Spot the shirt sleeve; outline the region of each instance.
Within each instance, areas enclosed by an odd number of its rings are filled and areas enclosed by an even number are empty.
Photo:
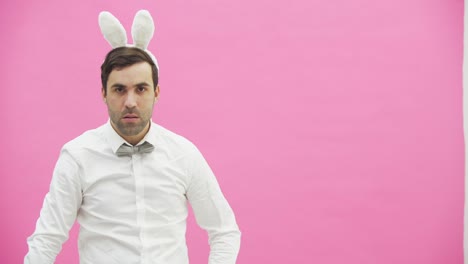
[[[63,243],[68,239],[69,231],[76,219],[77,213],[82,201],[82,197],[81,186],[79,176],[79,167],[68,151],[62,149],[60,156],[56,164],[52,178],[49,191],[45,197],[39,218],[36,223],[36,228],[33,234],[27,239],[28,247],[28,252],[24,259],[25,264],[50,264],[54,263],[56,257],[61,250]]]
[[[190,183],[187,190],[187,197],[192,207],[197,222],[199,226],[208,232],[210,249],[209,260],[209,264],[235,264],[240,246],[240,238],[241,234],[236,221],[233,211],[224,196],[212,171],[200,152],[196,149],[191,160],[192,166],[189,172],[190,178]]]

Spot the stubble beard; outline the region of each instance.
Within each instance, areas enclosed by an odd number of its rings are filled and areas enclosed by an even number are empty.
[[[122,135],[127,136],[133,136],[137,135],[143,131],[146,127],[148,123],[148,120],[142,120],[139,122],[135,124],[125,124],[120,121],[122,120],[119,120],[116,124],[117,128]]]
[[[136,111],[127,111],[121,114],[117,114],[110,111],[109,110],[109,115],[113,123],[116,127],[120,134],[124,136],[133,136],[137,135],[143,131],[146,127],[149,121],[149,118]],[[137,114],[140,119],[140,121],[136,123],[123,123],[122,121],[122,117],[126,114],[127,114],[130,113]]]

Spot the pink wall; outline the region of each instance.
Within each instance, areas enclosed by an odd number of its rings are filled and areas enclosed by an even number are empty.
[[[0,196],[1,226],[0,263],[20,263],[27,250],[26,237],[32,233],[61,146],[85,130],[98,126],[107,120],[106,109],[100,98],[99,67],[109,46],[102,37],[97,24],[97,14],[105,9],[116,15],[128,30],[135,12],[142,8],[150,10],[156,21],[156,34],[150,46],[161,66],[161,98],[155,110],[154,120],[196,143],[212,166],[227,197],[236,213],[244,237],[238,264],[278,263],[369,264],[441,264],[462,263],[464,157],[462,125],[462,70],[463,0],[404,0],[382,1],[369,0],[225,1],[206,0],[190,1],[44,1],[10,0],[1,4],[0,31],[2,35],[0,73],[2,126],[0,170],[1,175]],[[188,239],[192,263],[207,263],[208,248],[205,233],[197,228],[191,218]],[[77,264],[76,227],[56,263]]]

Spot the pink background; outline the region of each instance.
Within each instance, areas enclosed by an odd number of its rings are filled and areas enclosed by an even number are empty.
[[[404,0],[382,1],[369,0],[223,1],[216,0],[172,1],[42,1],[10,0],[2,2],[0,10],[1,56],[1,106],[2,126],[0,170],[1,175],[0,196],[1,226],[0,263],[21,263],[27,250],[26,239],[33,231],[61,145],[84,132],[107,121],[106,109],[100,98],[100,66],[109,47],[102,37],[97,24],[98,13],[105,9],[117,16],[129,31],[136,10],[149,9],[156,21],[156,34],[149,48],[158,57],[161,68],[161,98],[155,110],[154,121],[192,140],[201,150],[217,175],[222,188],[236,213],[243,236],[238,263],[413,264],[441,264],[462,263],[464,156],[462,122],[462,66],[463,0]],[[207,263],[208,248],[205,232],[197,228],[191,215],[188,236],[191,263]],[[76,225],[56,263],[77,264]]]

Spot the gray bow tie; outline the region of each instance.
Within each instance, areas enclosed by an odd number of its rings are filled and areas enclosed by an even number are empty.
[[[131,146],[125,143],[121,145],[117,151],[116,152],[117,156],[121,157],[122,156],[131,156],[136,153],[149,153],[153,151],[154,150],[154,146],[150,143],[146,141],[142,144],[137,146]]]

